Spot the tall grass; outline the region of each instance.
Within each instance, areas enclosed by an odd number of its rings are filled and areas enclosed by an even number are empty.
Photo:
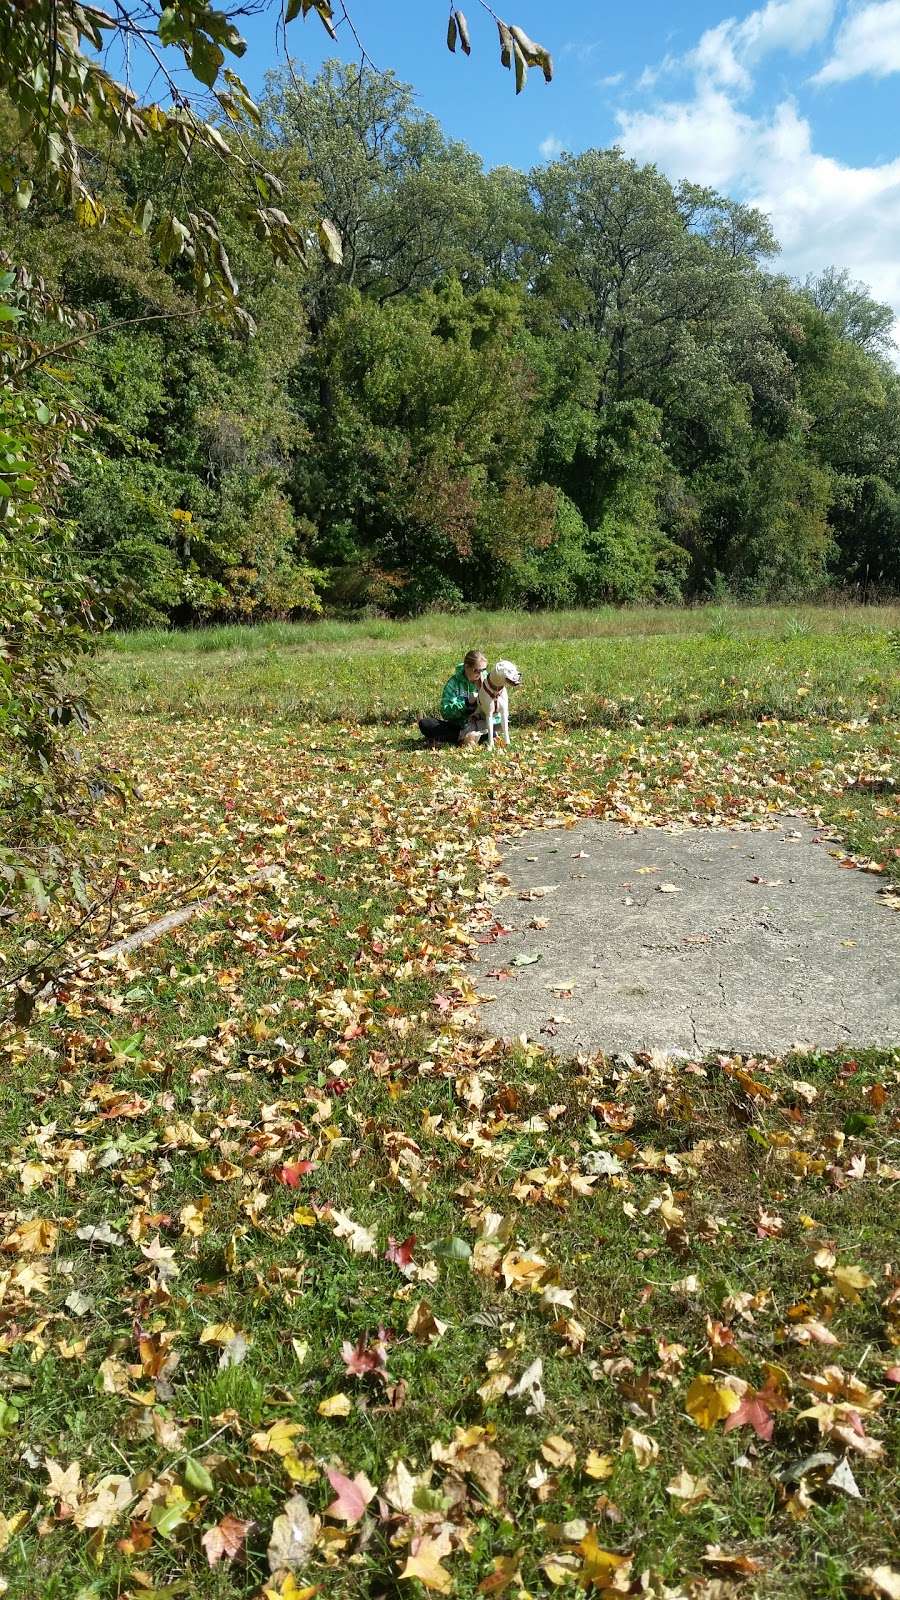
[[[474,613],[466,617],[434,616],[408,623],[366,621],[212,629],[204,632],[131,635],[115,640],[101,667],[106,702],[126,713],[198,718],[226,715],[280,721],[406,723],[435,707],[443,680],[465,648],[477,643],[492,656],[512,655],[524,672],[524,685],[514,698],[513,718],[522,724],[550,718],[578,725],[739,723],[770,717],[792,720],[886,720],[900,715],[900,673],[889,640],[900,610],[728,608],[726,612],[671,610],[542,614]]]
[[[156,628],[110,635],[108,650],[129,656],[171,654],[196,656],[222,652],[298,651],[304,654],[347,649],[357,652],[379,647],[464,650],[476,645],[496,654],[536,642],[637,637],[691,637],[706,634],[731,638],[738,634],[765,638],[836,633],[876,640],[900,624],[900,604],[868,607],[841,604],[832,606],[779,606],[616,607],[535,613],[473,610],[462,614],[431,614],[402,622],[379,618],[346,621],[272,622],[253,626],[230,624],[183,630]]]

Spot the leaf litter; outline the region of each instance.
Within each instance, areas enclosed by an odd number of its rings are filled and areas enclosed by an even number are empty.
[[[6,1447],[0,1506],[0,1572],[15,1596],[36,1564],[87,1563],[90,1595],[206,1594],[204,1573],[225,1575],[215,1593],[286,1600],[401,1585],[411,1593],[528,1593],[558,1587],[703,1600],[756,1592],[787,1597],[811,1540],[861,1593],[893,1593],[881,1512],[897,1481],[889,1443],[900,1345],[900,1278],[883,1220],[896,1192],[897,1058],[674,1061],[658,1055],[557,1061],[480,1038],[466,951],[495,926],[503,875],[486,818],[502,813],[504,831],[592,816],[752,826],[793,805],[813,814],[865,763],[865,739],[848,729],[832,765],[817,767],[799,732],[766,734],[765,759],[735,736],[725,775],[715,742],[547,738],[523,745],[503,767],[385,756],[371,736],[351,729],[317,747],[220,721],[197,751],[180,725],[160,724],[136,754],[122,729],[121,758],[138,762],[139,785],[125,832],[110,821],[109,859],[126,886],[115,912],[117,938],[162,913],[203,874],[211,899],[187,926],[99,965],[85,952],[24,1026],[5,1025],[1,1041],[17,1094],[0,1235],[0,1426]]]

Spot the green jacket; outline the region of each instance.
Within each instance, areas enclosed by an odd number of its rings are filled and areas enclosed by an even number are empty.
[[[465,674],[464,663],[459,663],[453,674],[446,683],[442,692],[440,708],[442,718],[446,721],[461,724],[478,709],[475,701],[477,686],[470,683]],[[499,714],[495,713],[493,721],[497,724],[500,720]]]

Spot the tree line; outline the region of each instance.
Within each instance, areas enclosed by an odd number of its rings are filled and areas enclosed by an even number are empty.
[[[196,307],[193,263],[179,254],[162,263],[146,234],[104,231],[36,189],[25,212],[8,196],[0,208],[0,248],[42,280],[74,314],[89,313],[105,331],[67,350],[62,375],[39,375],[49,403],[59,392],[90,421],[90,442],[62,496],[76,558],[119,625],[316,614],[321,608],[409,613],[472,603],[537,607],[705,598],[802,599],[838,583],[868,594],[900,588],[900,381],[891,362],[891,311],[838,271],[798,286],[777,271],[777,244],[763,214],[704,187],[670,181],[612,148],[563,157],[528,172],[492,169],[417,108],[411,90],[393,78],[333,61],[311,80],[287,68],[271,76],[252,135],[254,167],[270,174],[285,212],[311,230],[324,212],[342,243],[336,258],[273,251],[258,218],[248,218],[234,169],[203,149],[190,165],[187,205],[214,217],[255,336],[243,336]],[[127,213],[140,196],[173,181],[152,144],[105,149],[92,185],[106,209]]]

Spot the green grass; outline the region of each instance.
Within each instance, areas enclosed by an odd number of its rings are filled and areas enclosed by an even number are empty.
[[[550,717],[571,726],[631,723],[686,726],[753,721],[765,717],[804,721],[895,718],[900,712],[900,676],[889,635],[900,620],[900,607],[841,609],[729,609],[601,611],[597,613],[473,614],[464,618],[429,617],[412,622],[274,624],[254,629],[234,627],[192,632],[124,635],[109,642],[101,679],[107,703],[129,714],[201,717],[219,712],[289,721],[403,723],[434,707],[444,675],[474,642],[493,656],[512,655],[526,676],[515,698],[515,716],[521,725]]]
[[[803,812],[839,832],[851,854],[893,873],[899,861],[896,676],[885,642],[889,616],[806,614],[792,630],[788,614],[738,612],[710,635],[710,613],[673,615],[671,633],[638,637],[640,615],[482,621],[476,639],[522,659],[530,679],[516,705],[512,754],[425,753],[401,724],[434,698],[474,619],[435,619],[387,634],[240,634],[205,650],[198,636],[170,636],[158,650],[125,639],[104,665],[108,716],[97,743],[133,780],[128,810],[101,809],[93,838],[92,892],[119,889],[78,938],[84,953],[179,904],[199,885],[216,899],[194,922],[118,964],[70,966],[27,1025],[0,1024],[3,1064],[0,1307],[1,1514],[15,1523],[0,1562],[11,1600],[119,1600],[119,1596],[243,1600],[274,1592],[265,1556],[274,1517],[298,1488],[323,1523],[316,1552],[296,1580],[329,1600],[427,1593],[401,1575],[416,1526],[401,1515],[348,1528],[328,1517],[331,1467],[383,1488],[397,1458],[433,1480],[418,1509],[449,1528],[451,1592],[471,1600],[499,1557],[521,1554],[508,1594],[548,1595],[555,1555],[576,1551],[579,1520],[652,1587],[702,1600],[717,1579],[758,1600],[848,1600],[864,1568],[891,1561],[898,1490],[900,1324],[895,1298],[900,1049],[760,1062],[562,1061],[480,1040],[471,1025],[466,926],[496,874],[491,831],[594,816],[760,822],[776,810]],[[684,1408],[696,1375],[782,1390],[771,1443],[745,1428],[702,1430]],[[817,1426],[809,1383],[836,1365],[885,1398],[861,1424],[883,1450],[870,1458]],[[9,974],[51,942],[78,913],[59,903],[49,919],[8,928],[0,956]],[[465,1456],[456,1472],[430,1458],[465,1428],[503,1467],[496,1500]],[[226,1514],[248,1522],[246,1561],[209,1566],[200,1538]],[[82,1527],[90,1489],[115,1472],[131,1498],[106,1529]],[[505,1281],[511,1250],[543,1257],[558,1305]],[[386,1329],[388,1380],[348,1375],[340,1347],[377,1338]],[[480,1391],[492,1371],[516,1379],[539,1357],[545,1406]],[[808,1468],[802,1493],[789,1471],[822,1450],[850,1462],[860,1499],[826,1484],[833,1468]],[[252,1436],[280,1420],[298,1425],[293,1463],[254,1448]],[[199,1337],[209,1324],[229,1324],[249,1340],[241,1363],[219,1369],[220,1347]],[[48,1459],[82,1474],[71,1516],[49,1489]],[[329,1206],[374,1233],[375,1253],[358,1254],[336,1233]],[[447,1329],[433,1344],[406,1331],[411,1309],[424,1299]],[[421,1280],[408,1284],[383,1251],[413,1233]],[[682,1469],[709,1486],[687,1515],[667,1489]],[[650,1436],[660,1453],[643,1471],[622,1441],[629,1427]],[[48,1253],[25,1254],[17,1229],[42,1217]],[[710,1546],[760,1566],[741,1579],[707,1559]],[[762,691],[792,708],[785,718],[754,719]],[[262,863],[282,863],[282,879],[263,890],[247,883]],[[290,1188],[280,1168],[310,1157],[318,1164]],[[319,1404],[339,1392],[350,1398],[346,1417],[321,1415]],[[106,1223],[115,1242],[91,1245],[76,1229]],[[502,1217],[498,1258],[476,1241]],[[605,1479],[584,1471],[589,1451],[611,1458]],[[812,1320],[839,1343],[797,1342]],[[622,1170],[582,1184],[598,1155]],[[572,1445],[572,1461],[551,1465],[553,1436]],[[840,1268],[860,1267],[862,1288],[841,1288]],[[166,1497],[184,1519],[154,1527]]]

